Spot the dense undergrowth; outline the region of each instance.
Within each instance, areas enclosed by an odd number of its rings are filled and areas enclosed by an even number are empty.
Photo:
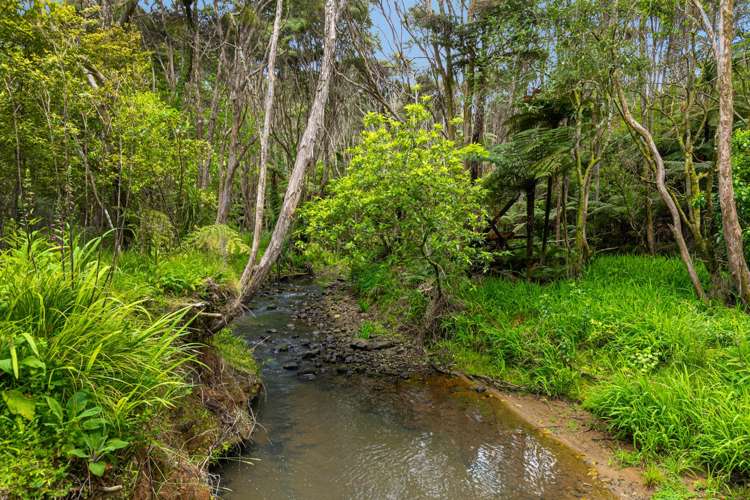
[[[154,318],[138,301],[120,300],[108,291],[107,278],[110,269],[97,258],[97,242],[59,247],[40,237],[12,239],[10,248],[0,253],[0,388],[4,404],[0,405],[0,489],[13,495],[34,497],[64,493],[69,488],[82,486],[73,482],[72,477],[101,476],[124,456],[121,452],[149,439],[144,430],[147,421],[186,392],[187,387],[180,373],[181,366],[192,358],[190,345],[178,341],[185,331],[180,325],[184,310]]]
[[[616,435],[632,441],[639,453],[638,459],[658,458],[680,474],[692,469],[708,471],[714,476],[741,482],[750,479],[750,319],[744,312],[719,305],[705,305],[695,299],[685,269],[677,259],[660,257],[614,256],[597,258],[580,280],[564,280],[545,285],[489,277],[465,287],[461,295],[466,309],[453,315],[446,325],[450,336],[438,346],[450,352],[455,362],[466,372],[495,376],[534,392],[582,400],[584,407],[603,419]]]
[[[115,258],[100,246],[100,240],[60,245],[43,236],[23,234],[8,240],[0,254],[0,461],[0,497],[38,498],[46,496],[91,495],[97,483],[133,486],[138,471],[132,459],[143,450],[166,448],[160,437],[165,430],[166,414],[190,398],[192,374],[200,348],[190,333],[192,312],[185,306],[203,296],[208,282],[216,282],[218,288],[232,290],[244,263],[241,256],[228,252],[218,252],[194,243],[159,256],[127,251]],[[252,356],[225,331],[210,341],[224,362],[243,373],[257,373]],[[202,407],[190,411],[208,424],[210,417]]]

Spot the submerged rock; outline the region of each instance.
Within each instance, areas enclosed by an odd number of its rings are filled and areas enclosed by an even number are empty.
[[[319,355],[321,351],[319,347],[316,347],[302,353],[302,357],[303,359],[307,359],[315,357]]]

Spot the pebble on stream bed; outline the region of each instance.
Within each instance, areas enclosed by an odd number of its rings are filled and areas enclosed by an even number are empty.
[[[275,351],[280,352],[289,352],[293,354],[293,360],[283,365],[284,370],[297,370],[298,376],[309,379],[322,371],[324,365],[334,365],[333,372],[341,374],[357,372],[405,379],[415,374],[429,371],[429,367],[425,360],[419,347],[409,339],[400,336],[366,339],[355,337],[363,320],[372,319],[370,315],[361,312],[353,296],[345,283],[338,280],[324,289],[311,292],[309,287],[305,287],[306,296],[291,315],[293,322],[286,324],[287,339],[280,339]],[[263,296],[272,296],[279,293],[300,291],[304,289],[292,283],[282,283],[270,287]],[[295,342],[300,336],[292,333],[296,328],[296,321],[314,329],[311,333],[313,340],[305,339]],[[278,304],[266,305],[266,310],[272,311],[278,309]],[[265,333],[276,334],[280,333],[276,328],[268,328]]]

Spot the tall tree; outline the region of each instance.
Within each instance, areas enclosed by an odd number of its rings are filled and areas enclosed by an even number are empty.
[[[619,83],[615,82],[616,90],[621,111],[627,125],[635,131],[646,146],[650,159],[656,167],[656,178],[657,188],[662,200],[669,210],[672,222],[670,229],[678,245],[681,258],[687,269],[696,294],[701,300],[706,301],[707,297],[705,293],[688,248],[682,230],[681,217],[677,206],[666,186],[666,171],[663,159],[650,132],[634,118],[630,110],[624,93]]]
[[[263,283],[280,254],[301,197],[305,172],[314,159],[315,147],[323,125],[335,60],[337,25],[340,13],[347,0],[325,0],[325,31],[324,50],[319,79],[304,132],[298,147],[293,170],[289,178],[284,200],[269,243],[257,267],[252,268],[252,262],[247,262],[253,272],[243,273],[243,280],[240,285],[240,292],[233,306],[223,320],[223,324],[237,315],[242,310],[242,304],[254,295]]]
[[[717,92],[719,99],[719,121],[716,136],[716,145],[719,199],[721,208],[723,234],[727,250],[727,263],[740,299],[746,306],[750,306],[750,272],[745,257],[742,238],[742,231],[739,221],[734,193],[731,158],[731,145],[734,114],[732,71],[732,45],[734,37],[734,0],[720,0],[718,7],[718,28],[714,28],[700,0],[692,0],[703,22],[704,28],[712,43],[717,70]]]
[[[273,30],[270,45],[267,71],[268,77],[267,89],[264,106],[264,120],[261,141],[260,158],[255,210],[255,218],[251,253],[241,279],[242,284],[248,282],[255,264],[259,248],[263,224],[267,170],[269,151],[270,131],[271,127],[276,76],[275,71],[275,66],[278,40],[281,29],[281,21],[283,9],[283,0],[277,0]]]

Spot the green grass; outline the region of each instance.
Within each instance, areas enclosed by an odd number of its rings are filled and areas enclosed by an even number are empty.
[[[351,271],[351,276],[360,309],[366,313],[374,304],[382,321],[388,329],[395,330],[399,327],[416,325],[421,321],[428,303],[426,296],[418,288],[419,284],[425,281],[425,276],[402,269],[393,269],[385,263],[354,267]]]
[[[705,305],[696,300],[680,260],[660,257],[614,256],[597,258],[579,281],[565,280],[546,285],[487,278],[463,289],[461,296],[466,307],[447,322],[452,335],[437,347],[452,353],[454,362],[466,371],[494,376],[551,396],[564,396],[582,401],[585,407],[607,422],[612,432],[631,441],[646,457],[680,457],[681,472],[697,467],[726,478],[750,479],[750,318],[744,312],[719,305]]]
[[[143,431],[146,422],[160,410],[166,408],[188,390],[181,373],[181,366],[192,358],[190,346],[179,341],[184,331],[180,325],[183,311],[154,318],[138,301],[124,301],[113,295],[107,285],[108,267],[98,259],[97,241],[60,247],[40,237],[19,236],[9,242],[10,247],[0,254],[0,449],[0,496],[36,497],[64,493],[72,478],[68,474],[101,476],[139,444],[150,439]]]
[[[363,339],[369,339],[374,337],[388,335],[388,331],[380,322],[371,320],[366,320],[361,323],[357,336]]]

